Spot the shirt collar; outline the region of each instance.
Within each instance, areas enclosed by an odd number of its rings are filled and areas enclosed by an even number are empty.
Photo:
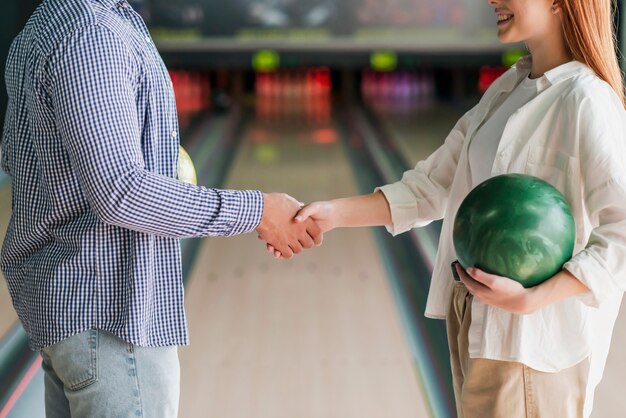
[[[584,73],[593,74],[593,70],[583,63],[578,61],[573,60],[550,70],[545,73],[544,76],[551,84],[555,84],[561,81],[572,77],[578,74]]]
[[[572,60],[545,72],[544,74],[537,82],[538,91],[541,91],[550,86],[584,72],[589,73],[594,73],[591,69],[584,64],[578,61]],[[530,55],[528,55],[521,58],[516,62],[515,66],[517,73],[517,79],[515,80],[515,84],[530,74],[532,59]]]

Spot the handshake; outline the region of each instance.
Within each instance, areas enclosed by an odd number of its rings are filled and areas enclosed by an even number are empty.
[[[306,249],[322,243],[323,234],[335,228],[346,227],[357,227],[390,225],[392,221],[390,207],[382,192],[377,191],[368,195],[358,196],[315,202],[305,206],[290,196],[276,193],[264,194],[265,203],[262,219],[257,229],[259,238],[267,242],[267,250],[277,258],[290,258]]]
[[[300,209],[305,205],[288,195],[280,193],[265,193],[264,198],[264,208],[261,221],[256,230],[260,239],[266,241],[267,250],[277,258],[284,258],[288,259],[306,249],[321,245],[324,232],[332,229],[329,224],[321,219],[315,219],[316,215],[312,213],[306,213]]]

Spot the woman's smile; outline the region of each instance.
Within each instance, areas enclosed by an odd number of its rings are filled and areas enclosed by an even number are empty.
[[[497,25],[500,26],[501,26],[509,22],[513,19],[513,15],[511,14],[498,13],[497,16],[498,22],[497,20]]]

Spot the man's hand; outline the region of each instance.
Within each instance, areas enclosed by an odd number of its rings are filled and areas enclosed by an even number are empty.
[[[323,233],[316,223],[311,219],[301,222],[297,222],[293,219],[303,205],[292,197],[288,195],[280,193],[269,193],[264,195],[264,209],[261,221],[257,229],[259,238],[265,240],[274,249],[275,257],[289,258],[305,249],[311,248],[315,245],[320,245],[323,237]]]
[[[333,201],[322,201],[318,202],[312,203],[301,208],[294,219],[296,223],[301,224],[312,221],[319,227],[322,234],[336,227],[334,218],[333,217],[334,210]],[[266,247],[268,252],[272,253],[277,258],[283,258],[281,252],[269,242]]]

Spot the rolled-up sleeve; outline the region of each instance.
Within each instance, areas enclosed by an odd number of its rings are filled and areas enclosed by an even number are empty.
[[[579,295],[579,299],[587,305],[597,307],[608,297],[626,291],[626,113],[616,97],[610,94],[601,95],[598,93],[583,101],[579,113],[580,144],[582,184],[584,195],[584,202],[592,229],[585,248],[563,266],[589,288],[589,292]]]
[[[459,158],[472,115],[476,108],[476,106],[460,118],[441,146],[425,160],[418,162],[414,169],[405,172],[401,180],[395,183],[376,188],[384,194],[389,204],[392,218],[392,224],[387,226],[387,230],[394,235],[400,234],[413,228],[426,225],[434,220],[441,219],[444,215],[449,194],[458,163]]]
[[[194,186],[146,169],[141,146],[141,126],[136,104],[138,84],[141,80],[140,64],[113,32],[97,24],[79,30],[59,48],[52,73],[53,103],[57,126],[76,176],[91,208],[103,222],[144,233],[177,238],[211,235],[227,236],[251,231],[259,224],[263,209],[263,197],[260,191],[220,190]]]

